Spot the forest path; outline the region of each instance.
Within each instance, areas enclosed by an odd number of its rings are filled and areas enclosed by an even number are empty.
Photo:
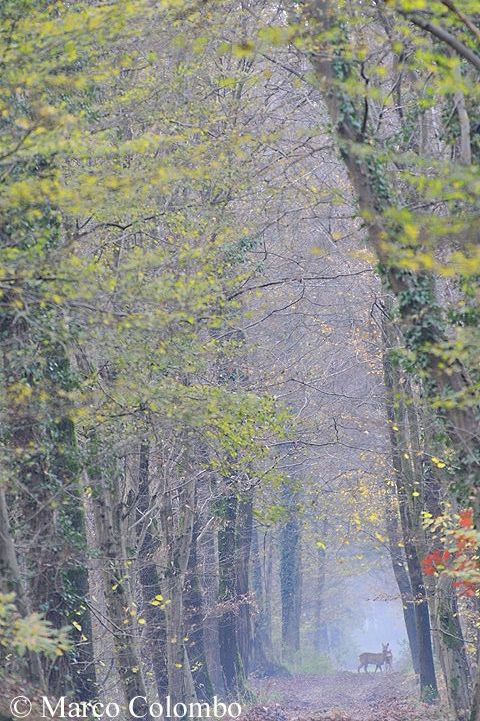
[[[364,673],[341,672],[327,676],[305,675],[257,680],[253,684],[258,700],[256,705],[244,714],[245,721],[430,721],[447,720],[444,710],[437,706],[428,706],[417,701],[418,689],[413,680],[400,673]]]

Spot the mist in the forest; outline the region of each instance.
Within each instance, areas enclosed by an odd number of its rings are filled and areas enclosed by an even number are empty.
[[[368,577],[359,577],[349,583],[356,602],[352,610],[352,615],[356,616],[357,620],[350,628],[349,636],[352,648],[346,659],[347,668],[357,671],[359,654],[363,652],[381,652],[383,644],[389,643],[393,656],[395,668],[402,668],[409,662],[408,657],[409,652],[401,601],[392,583],[390,591],[375,586]]]
[[[35,705],[42,696],[79,702],[69,718],[101,718],[110,703],[121,721],[176,717],[202,718],[200,704],[243,707],[245,721],[480,721],[480,502],[478,229],[480,152],[479,0],[276,0],[74,0],[0,0],[0,721],[43,717]]]

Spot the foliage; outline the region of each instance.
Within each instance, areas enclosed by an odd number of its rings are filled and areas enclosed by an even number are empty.
[[[480,533],[474,528],[473,509],[468,509],[456,514],[447,513],[434,518],[428,513],[424,513],[424,525],[434,537],[441,546],[428,554],[423,561],[424,574],[428,576],[434,576],[444,573],[455,579],[455,585],[463,596],[475,596],[480,588],[480,560],[478,554],[478,550],[480,543]]]
[[[0,8],[0,330],[1,341],[2,487],[8,512],[0,542],[8,542],[8,582],[26,576],[33,615],[21,618],[14,595],[0,596],[0,639],[8,654],[38,653],[57,658],[56,692],[74,684],[73,666],[94,667],[89,582],[101,567],[101,614],[112,633],[117,681],[142,696],[143,675],[162,662],[177,696],[187,688],[186,659],[202,645],[203,622],[216,612],[242,682],[250,644],[251,535],[261,527],[282,546],[269,551],[278,563],[291,543],[291,564],[280,572],[281,604],[298,595],[302,554],[332,605],[348,607],[334,583],[343,574],[355,579],[374,571],[389,551],[413,590],[410,550],[424,554],[423,573],[434,581],[444,572],[466,596],[476,593],[478,578],[479,372],[478,236],[479,186],[477,8],[474,1],[394,0],[383,3],[301,1],[278,10],[263,2],[257,16],[251,3],[130,0],[123,2],[5,0]],[[291,198],[313,197],[296,213],[318,221],[323,194],[310,184],[311,137],[333,136],[358,198],[354,222],[374,255],[384,299],[373,304],[395,329],[395,347],[387,347],[380,333],[373,334],[372,376],[392,359],[397,380],[387,429],[392,448],[374,463],[362,442],[351,447],[354,468],[340,473],[333,486],[304,470],[303,448],[342,445],[335,405],[311,411],[313,421],[302,426],[288,390],[290,369],[258,374],[247,331],[277,315],[278,307],[258,321],[254,280],[269,265],[265,229],[275,226],[281,236]],[[202,585],[226,572],[230,608],[216,608],[215,590],[203,593],[210,606],[204,615]],[[291,666],[296,672],[330,673],[329,659],[305,654]],[[440,514],[430,506],[432,486],[442,502],[455,496],[469,511]],[[266,281],[258,289],[299,285],[305,291],[308,275],[292,250],[301,278]],[[351,188],[328,190],[330,222],[337,204],[351,208]],[[316,118],[299,131],[284,117],[307,104]],[[260,614],[271,613],[260,565],[256,568]],[[332,415],[335,440],[320,438],[319,415]],[[320,84],[323,96],[295,97],[295,84]],[[390,522],[400,508],[403,542]],[[271,95],[283,98],[264,124]],[[281,310],[296,314],[298,302],[282,299]],[[200,658],[191,667],[195,673],[209,664]],[[392,463],[399,504],[393,502]],[[67,640],[65,623],[69,622],[75,648]],[[421,512],[432,538],[419,527]],[[139,640],[149,652],[139,658]],[[305,73],[305,57],[314,69]]]
[[[53,628],[51,624],[38,613],[32,613],[24,618],[18,614],[15,603],[15,594],[0,594],[0,644],[3,650],[1,654],[6,654],[8,659],[11,654],[18,657],[24,656],[27,651],[44,654],[48,657],[54,658],[62,655],[71,648],[71,643],[68,637],[68,632],[66,628],[58,630]]]

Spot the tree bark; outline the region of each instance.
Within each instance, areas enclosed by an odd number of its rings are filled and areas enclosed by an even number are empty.
[[[384,336],[386,343],[383,356],[384,379],[386,391],[386,407],[395,482],[399,507],[399,511],[409,579],[415,607],[415,615],[418,643],[418,656],[421,696],[429,702],[438,696],[432,645],[429,608],[421,564],[417,548],[418,536],[421,532],[414,522],[409,504],[409,493],[416,492],[416,486],[407,489],[405,480],[410,475],[403,469],[401,448],[399,447],[398,434],[402,432],[406,441],[406,433],[396,412],[396,399],[402,395],[396,372],[389,357],[390,349],[394,347],[394,339],[388,319],[384,319]]]
[[[206,613],[203,625],[205,652],[210,677],[214,688],[220,697],[225,694],[224,679],[220,656],[219,627],[219,615],[218,611],[219,595],[219,571],[218,548],[218,534],[212,523],[202,532],[203,542],[201,547],[197,545],[197,554],[201,553],[202,572],[201,581],[205,596]],[[215,494],[216,487],[213,482],[210,490]]]
[[[284,500],[288,515],[288,519],[282,528],[280,534],[280,582],[282,629],[282,646],[284,655],[287,660],[300,648],[301,583],[301,534],[299,521],[297,515],[297,496],[285,485],[283,492]]]
[[[103,562],[102,575],[105,601],[109,624],[114,640],[115,664],[120,682],[123,703],[127,708],[130,700],[136,696],[147,697],[143,674],[143,667],[136,644],[137,632],[136,628],[137,620],[130,585],[130,570],[122,540],[126,537],[122,523],[123,510],[118,487],[118,473],[115,468],[111,469],[110,478],[105,478],[105,469],[96,473],[94,465],[90,470],[89,484],[93,489],[92,503],[93,503],[96,539]],[[146,705],[138,703],[138,712],[149,718]]]
[[[470,721],[480,721],[480,663],[477,667],[477,672],[474,689],[471,710],[470,717]]]
[[[471,132],[470,121],[466,106],[464,92],[459,91],[454,94],[454,99],[460,126],[460,139],[459,143],[460,149],[460,162],[465,165],[471,165],[472,160],[471,143]]]
[[[218,531],[219,596],[219,603],[222,609],[218,627],[219,633],[220,657],[224,677],[226,692],[233,697],[242,698],[246,696],[245,671],[238,641],[236,616],[238,603],[238,599],[236,590],[235,561],[234,555],[238,504],[237,494],[235,488],[228,488],[224,496],[219,500],[217,507],[220,518],[220,527]]]
[[[73,625],[69,633],[74,645],[70,652],[58,657],[54,663],[42,661],[44,681],[51,695],[61,695],[73,690],[79,701],[88,701],[96,695],[96,685],[90,611],[83,602],[89,590],[86,556],[86,530],[75,429],[69,415],[71,408],[68,401],[60,399],[76,385],[63,345],[56,340],[39,342],[37,326],[22,317],[15,319],[6,312],[0,324],[0,333],[3,338],[3,372],[6,378],[7,418],[6,446],[9,452],[8,465],[13,488],[22,514],[21,534],[31,541],[25,555],[28,576],[22,592],[16,581],[19,603],[43,614],[57,630],[75,621],[81,630]],[[28,389],[28,402],[18,402],[14,390],[18,386]],[[38,681],[39,673],[31,668]],[[10,554],[10,564],[15,562]],[[33,352],[34,347],[42,350]]]
[[[420,671],[419,656],[419,649],[418,634],[416,622],[415,603],[411,587],[410,580],[406,567],[406,559],[400,544],[400,539],[398,533],[398,525],[396,517],[397,510],[391,505],[387,510],[387,516],[386,523],[389,542],[389,548],[390,556],[395,577],[399,590],[402,603],[402,607],[414,672],[418,675]]]
[[[141,543],[138,552],[138,575],[142,597],[142,615],[146,621],[145,636],[150,655],[158,695],[160,699],[164,698],[168,689],[168,678],[166,658],[166,620],[162,602],[163,600],[158,569],[155,560],[155,553],[159,545],[152,531],[154,521],[151,512],[150,474],[149,463],[149,445],[147,441],[142,441],[139,450],[139,479],[137,509],[137,539]]]
[[[252,538],[252,579],[257,609],[254,623],[253,656],[252,670],[259,676],[280,676],[289,675],[287,669],[279,664],[275,659],[272,638],[271,601],[271,550],[266,533],[264,537],[264,543],[261,550],[259,542],[259,531],[254,528]]]
[[[432,577],[432,602],[431,607],[434,618],[434,637],[441,665],[450,706],[459,721],[465,721],[468,717],[471,701],[472,682],[455,589],[453,579],[441,573],[438,577]],[[441,494],[441,485],[428,460],[424,458],[424,507],[434,518],[442,515]],[[425,553],[429,551],[428,540],[425,544]],[[429,445],[433,448],[434,440],[429,438]]]
[[[253,517],[253,492],[249,490],[241,495],[238,501],[235,534],[235,577],[236,595],[239,601],[237,621],[237,633],[239,650],[245,675],[248,676],[251,668],[252,652],[252,627],[250,590],[249,585],[249,578]]]
[[[452,579],[445,574],[441,574],[436,585],[435,608],[435,619],[436,631],[439,637],[441,649],[440,657],[450,705],[459,721],[466,721],[469,716],[471,704],[471,677],[462,630],[459,621],[459,611]]]
[[[21,616],[25,617],[30,611],[29,600],[22,580],[13,538],[11,533],[5,489],[0,484],[0,591],[4,593],[15,592],[15,604]],[[30,679],[37,688],[46,689],[42,665],[38,654],[31,652],[28,655],[28,670]]]
[[[317,550],[317,572],[315,602],[315,613],[314,626],[315,630],[314,637],[314,649],[319,653],[324,654],[328,654],[328,633],[326,623],[324,617],[324,601],[326,568],[326,549],[320,545]],[[322,536],[325,537],[328,529],[328,523],[324,519],[322,532]]]
[[[191,681],[190,666],[186,647],[185,634],[184,599],[185,581],[192,541],[193,526],[195,513],[195,493],[196,483],[195,479],[191,479],[178,490],[167,486],[163,489],[160,507],[160,514],[162,533],[162,540],[164,544],[165,567],[163,573],[165,592],[168,596],[166,610],[168,692],[173,703],[182,702],[186,703],[195,700],[191,696],[194,691]]]
[[[198,565],[198,554],[197,541],[199,533],[199,519],[197,515],[193,527],[185,591],[185,607],[187,638],[187,647],[193,681],[198,701],[209,701],[213,699],[214,692],[210,676],[205,646],[204,629],[204,620],[205,616],[204,597]]]

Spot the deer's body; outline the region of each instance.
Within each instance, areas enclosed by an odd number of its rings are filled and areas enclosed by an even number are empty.
[[[386,657],[385,662],[385,670],[388,671],[392,671],[393,669],[393,655],[391,651],[389,650]]]
[[[358,668],[359,673],[363,667],[365,672],[368,672],[368,665],[375,665],[375,673],[378,669],[382,670],[383,663],[391,667],[392,654],[389,648],[389,643],[386,644],[382,644],[382,652],[378,653],[373,653],[367,652],[360,654],[359,658],[360,664]]]

